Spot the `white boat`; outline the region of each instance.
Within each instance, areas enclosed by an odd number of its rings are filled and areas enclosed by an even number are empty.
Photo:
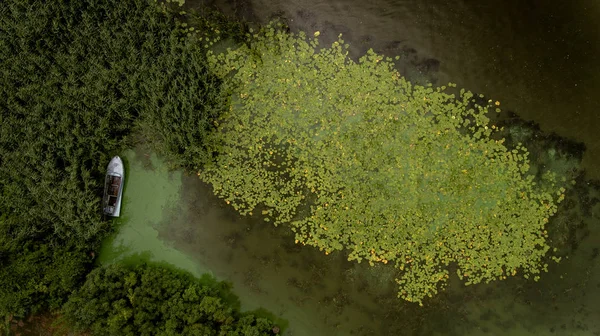
[[[114,217],[119,217],[121,208],[122,194],[124,183],[124,164],[119,156],[113,157],[108,165],[105,183],[105,187],[103,201],[103,210],[104,214]]]

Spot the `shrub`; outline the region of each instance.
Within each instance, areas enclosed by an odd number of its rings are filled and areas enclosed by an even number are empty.
[[[247,314],[243,315],[223,301],[223,295],[217,288],[204,285],[189,275],[156,265],[144,264],[130,267],[116,264],[96,269],[90,273],[84,285],[70,297],[63,310],[64,317],[76,330],[90,331],[95,335],[217,335],[270,335],[273,324],[268,320]]]

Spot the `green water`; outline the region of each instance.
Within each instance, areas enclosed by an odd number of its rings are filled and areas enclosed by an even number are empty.
[[[121,217],[111,219],[118,232],[106,240],[103,244],[99,254],[98,261],[103,264],[124,260],[131,261],[143,259],[147,260],[165,262],[186,270],[196,275],[200,275],[208,270],[203,269],[187,255],[170,246],[158,237],[158,227],[170,216],[170,212],[175,211],[180,202],[182,171],[169,172],[163,161],[159,160],[155,153],[146,153],[142,150],[128,150],[122,156],[125,166],[125,184],[123,196]]]
[[[113,220],[118,232],[104,243],[99,256],[100,263],[148,260],[168,263],[197,275],[208,272],[218,279],[231,282],[244,310],[264,308],[289,321],[286,336],[342,335],[593,335],[598,326],[597,316],[600,299],[600,271],[597,260],[600,232],[597,225],[600,214],[600,186],[583,183],[569,194],[555,219],[557,225],[573,226],[573,220],[582,222],[563,245],[565,258],[559,265],[551,264],[549,274],[543,274],[540,282],[527,281],[518,277],[499,282],[466,287],[453,277],[448,290],[427,301],[425,308],[397,299],[393,267],[385,265],[370,266],[347,261],[342,253],[334,253],[327,256],[315,249],[296,245],[289,229],[262,222],[258,217],[241,217],[221,200],[214,197],[211,187],[201,182],[196,175],[187,175],[180,171],[170,172],[157,156],[139,149],[124,153],[126,176],[122,217]]]
[[[180,171],[168,171],[165,164],[155,154],[140,149],[125,152],[122,156],[126,167],[126,174],[121,217],[112,219],[117,232],[103,243],[97,260],[102,264],[120,261],[128,262],[151,261],[168,263],[199,276],[203,273],[211,273],[219,279],[233,282],[233,292],[240,297],[243,310],[266,309],[290,321],[286,335],[326,335],[347,334],[352,329],[365,330],[357,334],[366,334],[372,323],[370,315],[356,314],[359,310],[367,312],[377,308],[375,292],[363,290],[368,284],[363,280],[359,283],[357,274],[361,272],[372,275],[373,288],[390,289],[391,278],[382,281],[377,272],[387,274],[380,267],[365,273],[365,266],[347,262],[341,254],[326,256],[313,249],[301,248],[293,243],[293,237],[287,229],[274,227],[256,218],[242,218],[212,195],[212,190],[195,176],[187,176]],[[351,309],[345,310],[347,304]]]

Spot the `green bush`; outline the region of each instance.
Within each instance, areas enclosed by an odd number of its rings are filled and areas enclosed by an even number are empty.
[[[266,319],[247,314],[243,315],[223,301],[224,295],[217,289],[203,284],[189,275],[158,266],[145,264],[136,266],[111,265],[97,269],[90,273],[84,285],[72,295],[62,311],[67,322],[79,331],[90,331],[95,335],[200,335],[204,336],[215,335],[272,335],[273,323]]]
[[[494,104],[477,104],[482,100],[463,90],[458,95],[447,93],[446,89],[411,85],[394,69],[392,60],[370,51],[356,63],[347,57],[347,46],[341,38],[330,47],[318,49],[318,40],[291,34],[270,27],[252,36],[253,44],[210,56],[212,67],[232,92],[229,110],[221,119],[211,141],[220,155],[200,173],[202,179],[212,184],[216,193],[244,215],[260,210],[267,221],[288,225],[296,233],[296,243],[318,247],[327,253],[347,248],[350,260],[392,263],[401,271],[399,295],[409,301],[421,303],[424,297],[431,296],[444,286],[452,268],[468,284],[501,279],[520,273],[528,276],[546,268],[541,262],[547,251],[545,224],[556,211],[556,203],[562,199],[562,189],[541,190],[528,175],[527,149],[521,145],[509,150],[493,133],[497,130],[486,115]]]

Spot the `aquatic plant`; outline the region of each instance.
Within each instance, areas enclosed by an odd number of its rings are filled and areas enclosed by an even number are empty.
[[[248,37],[253,42],[222,53],[208,53],[212,68],[232,94],[229,109],[216,124],[217,128],[210,142],[218,154],[214,163],[199,172],[200,177],[213,185],[215,193],[245,216],[260,208],[266,222],[287,226],[294,231],[296,243],[316,247],[328,254],[336,250],[348,250],[348,260],[393,263],[400,271],[398,295],[408,301],[419,302],[444,287],[452,268],[466,284],[499,280],[519,274],[538,280],[538,274],[548,266],[541,261],[549,250],[544,227],[563,198],[563,189],[540,190],[528,174],[528,151],[522,144],[507,149],[503,139],[493,137],[498,129],[486,115],[493,108],[499,113],[498,102],[476,103],[484,99],[464,90],[452,95],[443,87],[411,85],[393,67],[392,60],[370,51],[356,63],[347,57],[347,47],[341,37],[329,47],[320,47],[316,32],[313,38],[287,33],[273,25]],[[544,178],[552,182],[553,174],[546,174]]]

